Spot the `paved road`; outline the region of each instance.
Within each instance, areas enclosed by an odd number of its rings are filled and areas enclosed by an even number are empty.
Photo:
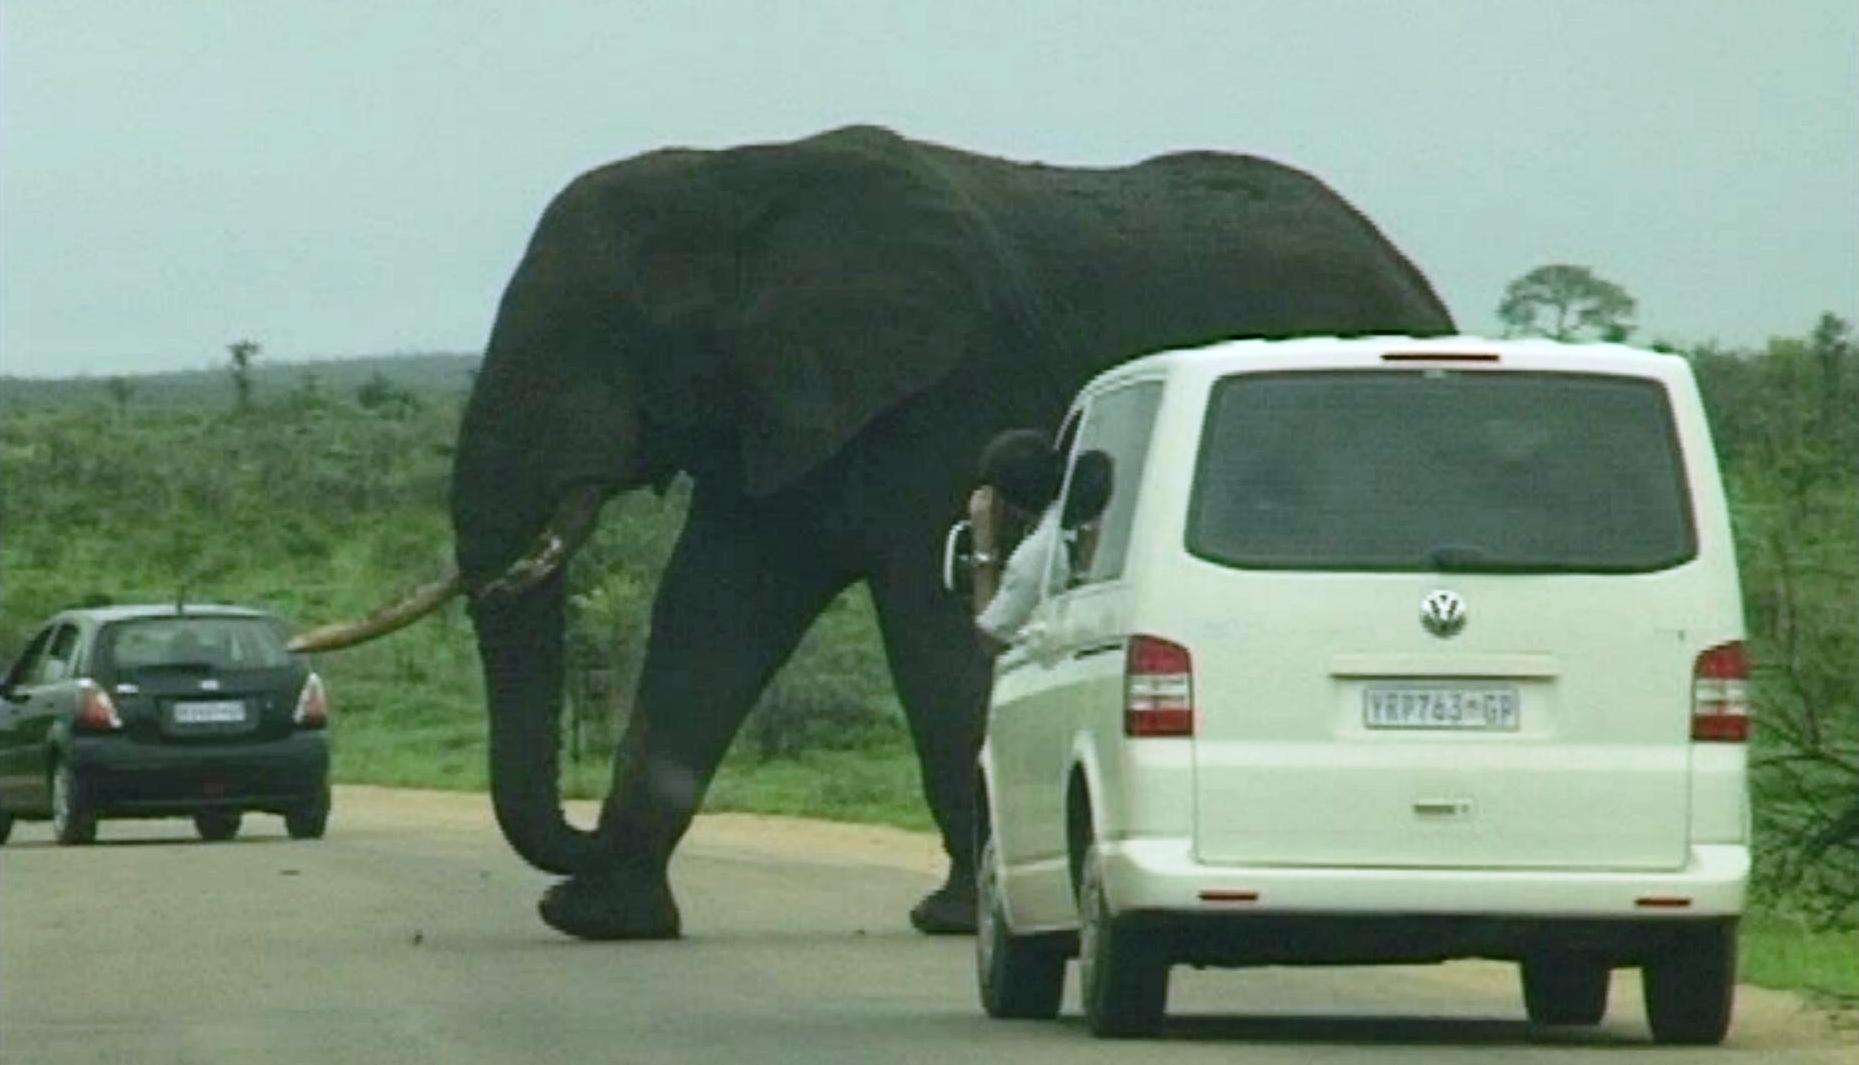
[[[1168,1038],[1134,1045],[1093,1042],[1072,1009],[1057,1023],[989,1023],[975,1006],[969,941],[919,938],[904,927],[903,910],[934,882],[932,850],[923,838],[882,830],[741,818],[705,819],[674,869],[690,937],[671,944],[581,944],[558,937],[537,922],[530,907],[549,879],[522,866],[494,835],[483,798],[341,788],[329,839],[316,843],[289,842],[275,818],[253,817],[234,844],[196,843],[187,822],[106,822],[97,847],[54,848],[43,825],[21,825],[0,853],[0,1061],[12,1065],[79,1063],[409,1063],[628,1062],[804,1063],[871,1062],[1175,1062],[1690,1061],[1699,1053],[1651,1049],[1638,1003],[1637,979],[1617,976],[1611,1020],[1598,1030],[1542,1035],[1525,1026],[1511,968],[1479,963],[1417,968],[1176,973]],[[1852,1062],[1854,1040],[1787,996],[1745,989],[1730,1046],[1709,1062]]]

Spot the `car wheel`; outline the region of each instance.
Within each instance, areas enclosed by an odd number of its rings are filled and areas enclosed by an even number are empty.
[[[1045,937],[1013,936],[1007,923],[995,842],[991,837],[984,843],[978,860],[976,957],[980,999],[987,1016],[1002,1019],[1050,1019],[1058,1015],[1063,993],[1066,959]]]
[[[193,820],[197,831],[201,838],[208,841],[217,842],[230,840],[236,836],[242,824],[242,812],[232,810],[202,810],[194,813]]]
[[[1520,966],[1523,991],[1527,1014],[1531,1022],[1540,1025],[1592,1026],[1600,1023],[1606,1011],[1612,969],[1599,961],[1576,956],[1544,956],[1525,959]]]
[[[286,812],[284,818],[287,834],[294,839],[320,839],[325,835],[331,804],[330,793],[326,788],[318,799],[308,804]]]
[[[82,785],[75,772],[68,764],[61,762],[53,768],[51,780],[52,810],[52,824],[54,837],[60,845],[81,845],[95,841],[97,818]]]
[[[1684,928],[1661,951],[1643,965],[1642,978],[1647,1015],[1656,1043],[1711,1046],[1722,1041],[1727,1032],[1733,1008],[1737,951],[1736,928],[1734,921]]]
[[[4,844],[10,836],[14,821],[13,815],[0,808],[0,845]]]
[[[1169,965],[1167,957],[1131,929],[1127,920],[1111,913],[1103,876],[1102,857],[1094,843],[1084,857],[1079,896],[1080,944],[1080,987],[1084,1013],[1094,1036],[1115,1038],[1148,1035],[1159,1031],[1166,1011]]]

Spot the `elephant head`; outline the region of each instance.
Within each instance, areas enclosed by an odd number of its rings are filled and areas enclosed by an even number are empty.
[[[1423,278],[1363,217],[1310,176],[1259,159],[1206,153],[1169,156],[1119,170],[1083,171],[1015,163],[907,140],[885,130],[854,126],[797,142],[709,152],[667,149],[610,165],[578,177],[549,205],[505,293],[460,430],[452,496],[458,575],[360,626],[335,627],[299,639],[304,648],[332,647],[400,625],[457,589],[468,590],[489,694],[493,797],[504,834],[531,863],[564,873],[587,866],[594,843],[561,817],[556,769],[563,652],[564,560],[591,526],[603,498],[689,472],[703,491],[765,501],[849,474],[877,421],[934,402],[955,414],[922,413],[902,429],[916,465],[891,465],[885,509],[948,516],[983,440],[1004,425],[1049,424],[1083,380],[1114,362],[1150,351],[1239,336],[1378,332],[1449,333],[1452,321]],[[651,746],[650,719],[626,741]],[[933,545],[936,529],[900,531]]]

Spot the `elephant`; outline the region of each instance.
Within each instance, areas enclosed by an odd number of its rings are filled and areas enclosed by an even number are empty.
[[[1055,426],[1075,390],[1099,371],[1140,354],[1240,337],[1452,333],[1452,317],[1419,270],[1358,211],[1310,174],[1253,156],[1204,151],[1167,154],[1121,168],[1081,169],[1012,161],[913,139],[876,126],[851,126],[784,143],[654,151],[582,173],[548,204],[505,291],[459,428],[451,498],[457,572],[361,623],[332,626],[298,640],[303,649],[330,648],[390,631],[456,594],[467,594],[487,691],[492,805],[505,838],[529,863],[563,876],[538,904],[546,924],[588,939],[676,938],[681,924],[666,867],[743,717],[823,607],[857,581],[868,587],[950,875],[911,915],[924,932],[973,929],[974,774],[991,671],[963,601],[940,584],[941,535],[966,499],[984,442],[1006,426]],[[565,561],[592,530],[605,499],[682,475],[692,479],[690,510],[654,598],[633,715],[617,747],[612,784],[591,832],[563,819],[557,773],[564,639]]]

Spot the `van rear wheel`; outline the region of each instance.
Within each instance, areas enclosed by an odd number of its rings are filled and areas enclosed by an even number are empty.
[[[1084,856],[1079,898],[1080,943],[1079,948],[1081,998],[1089,1026],[1095,1036],[1117,1038],[1151,1035],[1159,1031],[1165,1018],[1170,961],[1154,944],[1133,933],[1127,920],[1111,913],[1102,867],[1102,857],[1095,842]]]
[[[1737,952],[1736,927],[1734,920],[1677,929],[1672,939],[1654,957],[1643,963],[1642,978],[1647,1016],[1656,1042],[1683,1045],[1713,1045],[1721,1042],[1727,1033],[1733,1006]]]
[[[1598,1024],[1605,1015],[1611,974],[1610,968],[1599,961],[1582,957],[1549,955],[1525,959],[1520,967],[1526,1011],[1531,1022],[1539,1025],[1572,1026],[1590,1026]]]

